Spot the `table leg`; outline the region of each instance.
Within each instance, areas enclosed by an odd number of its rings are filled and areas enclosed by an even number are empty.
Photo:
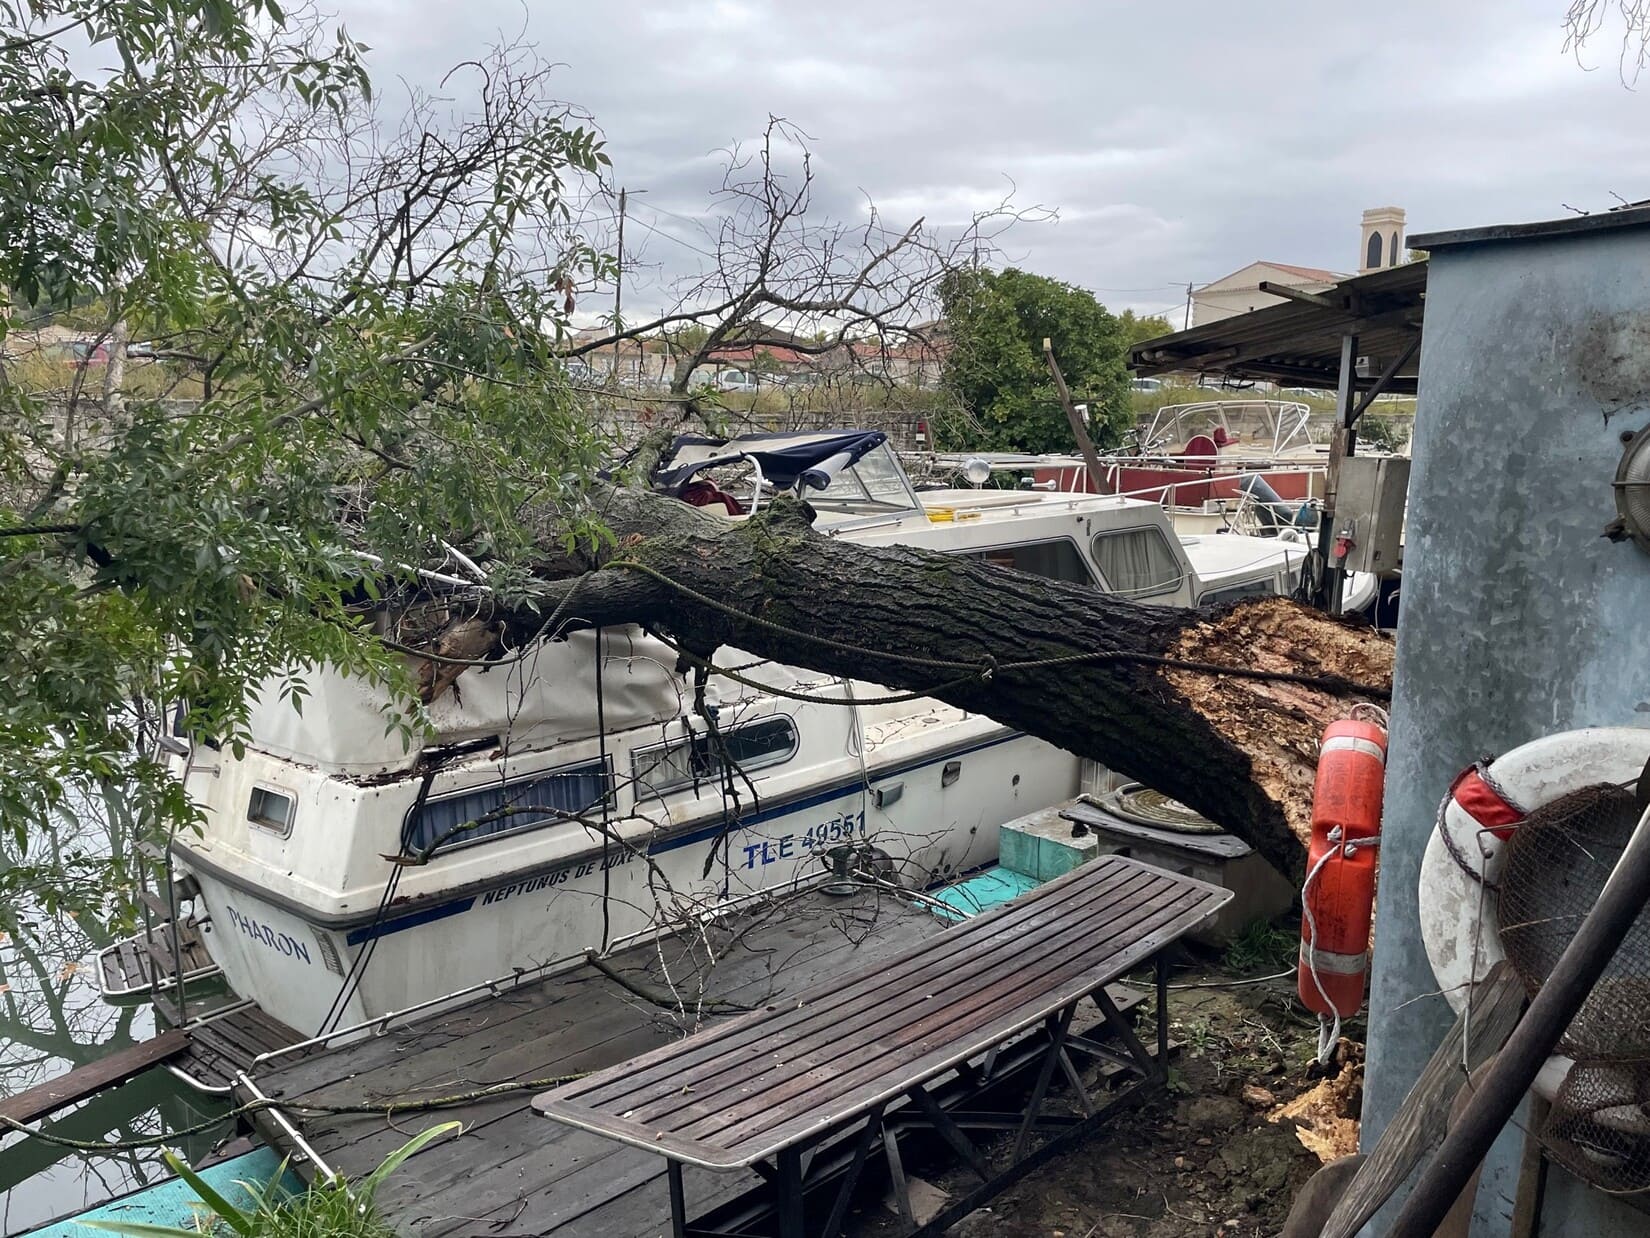
[[[777,1159],[778,1166],[779,1238],[805,1238],[805,1229],[800,1151],[794,1147],[780,1152]]]
[[[667,1158],[667,1173],[673,1238],[686,1238],[687,1228],[686,1205],[681,1162]]]
[[[1165,953],[1160,951],[1154,959],[1156,986],[1157,1060],[1160,1068],[1167,1069],[1169,1042],[1167,1007],[1169,970]]]

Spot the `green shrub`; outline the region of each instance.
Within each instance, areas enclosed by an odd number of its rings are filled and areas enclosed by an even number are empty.
[[[388,1156],[373,1172],[353,1186],[340,1180],[319,1184],[302,1193],[290,1196],[278,1186],[286,1171],[284,1162],[269,1186],[243,1183],[254,1201],[251,1209],[235,1207],[171,1150],[164,1153],[168,1165],[187,1182],[207,1207],[196,1229],[123,1221],[86,1221],[81,1224],[134,1238],[199,1238],[203,1234],[237,1234],[244,1238],[395,1238],[395,1233],[377,1214],[373,1198],[386,1179],[408,1158],[439,1136],[461,1128],[460,1122],[448,1122],[426,1130]]]

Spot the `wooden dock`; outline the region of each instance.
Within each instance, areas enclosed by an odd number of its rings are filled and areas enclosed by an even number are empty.
[[[655,1155],[549,1121],[532,1109],[533,1096],[560,1080],[609,1067],[676,1041],[696,1023],[706,1025],[752,1010],[778,1008],[808,988],[891,959],[914,944],[946,930],[926,909],[873,888],[844,898],[813,892],[767,906],[759,913],[612,957],[599,968],[589,965],[359,1040],[264,1063],[251,1074],[258,1091],[284,1105],[360,1105],[454,1096],[506,1084],[514,1090],[430,1112],[307,1115],[281,1110],[327,1170],[358,1178],[419,1131],[443,1121],[461,1120],[465,1131],[424,1148],[378,1192],[385,1221],[400,1232],[415,1236],[659,1235],[671,1208],[664,1163]],[[691,1206],[704,1212],[743,1195],[762,1181],[755,1172],[719,1173],[689,1169],[684,1186]],[[303,1154],[295,1139],[266,1118],[259,1131],[284,1151]],[[1134,1007],[1145,995],[1118,987],[1119,1006]],[[316,1166],[294,1162],[301,1173],[313,1175]]]
[[[693,1021],[636,993],[633,988],[668,1001],[672,980],[688,1012],[703,998],[710,1019],[772,1004],[837,974],[890,957],[915,941],[944,930],[929,912],[873,889],[845,898],[812,893],[768,909],[755,920],[741,920],[617,956],[607,964],[625,983],[591,966],[287,1064],[270,1062],[253,1076],[259,1089],[279,1101],[338,1105],[458,1094],[498,1084],[548,1080],[604,1068],[678,1039]],[[461,1119],[466,1131],[426,1148],[390,1180],[377,1197],[385,1218],[398,1231],[423,1238],[445,1235],[656,1234],[669,1209],[663,1163],[658,1158],[551,1122],[531,1109],[533,1095],[550,1083],[438,1112],[292,1118],[327,1167],[352,1177],[367,1173],[414,1133],[443,1120]],[[696,1203],[710,1206],[753,1186],[755,1174],[689,1176]],[[717,957],[706,967],[706,944]]]
[[[534,1107],[558,1121],[669,1163],[673,1235],[722,1235],[776,1222],[782,1238],[839,1235],[873,1148],[883,1155],[908,1231],[919,1230],[906,1188],[900,1137],[913,1129],[941,1136],[980,1178],[980,1185],[922,1224],[921,1233],[962,1219],[1057,1148],[1072,1145],[1126,1104],[1135,1103],[1167,1082],[1166,975],[1162,952],[1231,899],[1231,892],[1117,856],[1104,856],[949,931],[775,1004],[542,1095]],[[689,1166],[707,1170],[756,1171],[773,1188],[729,1218],[688,1206],[683,1188]],[[1103,987],[1145,963],[1157,963],[1157,1042],[1155,1055],[1142,1046]],[[1136,1076],[1130,1086],[1096,1097],[1073,1060],[1085,1054],[1102,1064],[1121,1063]],[[1032,1066],[1038,1078],[1022,1107],[983,1109],[979,1104]],[[1123,1052],[1070,1030],[1080,1006],[1091,998]],[[1050,1111],[1048,1087],[1061,1070],[1082,1116]],[[992,1166],[985,1150],[993,1135],[1014,1131],[1008,1156]]]

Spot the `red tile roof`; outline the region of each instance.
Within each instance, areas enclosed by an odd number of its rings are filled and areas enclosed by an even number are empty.
[[[1294,274],[1315,282],[1336,283],[1341,277],[1336,273],[1325,269],[1304,267],[1265,260],[1261,260],[1262,264]]]

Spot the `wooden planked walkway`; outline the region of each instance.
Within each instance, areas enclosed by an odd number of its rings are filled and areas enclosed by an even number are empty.
[[[175,982],[174,928],[169,920],[152,925],[148,934],[141,931],[98,953],[97,960],[103,992],[112,999],[147,995],[157,987],[170,988]],[[221,970],[209,955],[198,924],[191,918],[182,923],[176,948],[181,955],[186,982],[218,974]]]
[[[436,1142],[403,1167],[378,1195],[386,1221],[409,1238],[475,1234],[495,1238],[546,1234],[657,1235],[670,1209],[659,1157],[547,1121],[531,1109],[532,1096],[563,1076],[601,1069],[681,1039],[685,1021],[589,966],[568,974],[417,1021],[386,1034],[285,1063],[272,1061],[254,1075],[259,1089],[278,1100],[327,1104],[378,1103],[387,1098],[447,1097],[500,1083],[538,1084],[534,1087],[431,1113],[311,1116],[297,1121],[305,1138],[329,1167],[352,1177],[366,1173],[420,1129],[455,1117],[467,1124],[463,1135]],[[870,890],[845,898],[813,893],[690,939],[675,938],[619,956],[609,962],[630,984],[656,994],[668,994],[667,972],[690,1011],[702,995],[713,1012],[780,1004],[821,980],[889,959],[910,944],[944,931],[934,916],[885,894]],[[687,1191],[696,1206],[708,1208],[752,1186],[755,1174],[688,1174]],[[707,968],[706,945],[717,957]]]
[[[188,1026],[189,1043],[186,1051],[176,1065],[192,1078],[209,1087],[220,1087],[233,1082],[236,1072],[248,1070],[257,1056],[293,1045],[304,1038],[298,1031],[275,1019],[255,1005],[232,1010]]]
[[[176,1030],[163,1032],[156,1036],[75,1068],[58,1077],[14,1095],[0,1099],[0,1114],[13,1122],[29,1123],[119,1084],[184,1052],[188,1044],[188,1034]]]

